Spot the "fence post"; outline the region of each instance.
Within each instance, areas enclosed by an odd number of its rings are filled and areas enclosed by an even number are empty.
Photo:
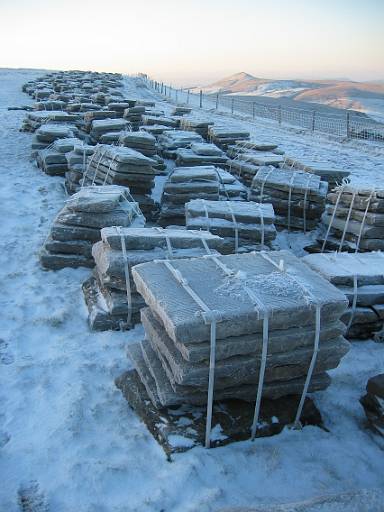
[[[167,96],[167,87],[168,86],[164,85],[164,95]]]
[[[216,96],[216,104],[215,109],[218,110],[219,102],[219,93],[217,93]]]
[[[187,104],[189,104],[190,96],[190,91],[188,88],[187,93],[187,101],[186,99]]]
[[[316,112],[314,109],[312,113],[312,119],[311,128],[312,134],[315,130],[315,124],[316,116]]]
[[[278,110],[278,122],[280,126],[282,122],[282,109],[281,105],[279,105]]]
[[[235,113],[234,112],[234,98],[232,98],[231,101],[231,114]]]
[[[348,140],[350,137],[350,113],[348,110],[346,113],[346,136]]]
[[[176,88],[175,93],[175,100],[177,104],[178,101],[178,91]]]
[[[199,105],[201,109],[202,107],[202,91],[201,89],[199,95],[200,93],[200,98]]]
[[[255,119],[255,107],[256,105],[254,101],[252,104],[252,118]]]

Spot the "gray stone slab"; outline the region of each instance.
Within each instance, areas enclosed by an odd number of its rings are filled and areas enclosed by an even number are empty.
[[[274,330],[269,332],[268,352],[270,354],[280,353],[288,350],[294,351],[303,347],[313,347],[315,336],[315,331],[313,326],[300,326],[300,327],[283,330]],[[219,340],[216,346],[216,360],[224,359],[239,355],[254,354],[260,353],[262,348],[262,333],[254,333],[249,335],[237,336],[230,337]],[[159,318],[147,307],[141,310],[141,318],[145,331],[150,338],[154,340],[158,339],[158,344],[169,344],[170,339],[163,326]],[[191,363],[197,363],[209,360],[210,348],[210,342],[189,343],[187,344],[172,341],[184,359]],[[345,334],[346,328],[344,324],[340,321],[329,324],[323,324],[320,333],[320,344],[329,339],[334,339]]]
[[[201,298],[217,319],[217,339],[261,331],[263,314],[270,313],[270,330],[313,324],[315,316],[314,302],[321,304],[323,319],[336,320],[345,312],[347,302],[344,295],[315,272],[303,266],[300,260],[287,251],[274,251],[267,253],[255,253],[223,256],[218,259],[227,271],[226,273],[213,259],[201,258],[173,261],[172,265],[189,284],[190,288]],[[146,302],[160,317],[170,337],[181,342],[200,341],[208,340],[210,336],[209,320],[205,322],[202,308],[185,290],[176,277],[163,262],[136,265],[132,272],[137,289],[143,296]]]

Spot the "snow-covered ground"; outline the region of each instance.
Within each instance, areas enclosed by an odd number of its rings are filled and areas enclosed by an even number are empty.
[[[41,493],[51,512],[198,512],[216,511],[226,507],[284,503],[332,494],[367,490],[362,505],[376,503],[366,510],[373,512],[382,510],[376,495],[384,486],[384,451],[379,439],[366,430],[363,410],[358,402],[368,378],[384,368],[384,346],[370,342],[354,343],[338,369],[332,372],[333,382],[329,389],[314,395],[329,432],[309,426],[302,431],[285,430],[280,436],[209,450],[198,448],[174,457],[174,462],[168,462],[162,450],[128,406],[114,384],[114,378],[130,366],[124,352],[126,345],[144,334],[140,327],[131,332],[92,333],[88,329],[80,285],[90,272],[84,269],[49,272],[40,270],[38,252],[53,218],[66,200],[61,179],[42,174],[29,159],[31,136],[18,131],[25,112],[5,110],[8,105],[29,103],[29,98],[20,91],[22,83],[39,74],[32,71],[0,71],[0,194],[1,234],[0,271],[1,322],[0,327],[0,511],[18,512],[18,491],[31,488],[30,482],[36,482],[39,490],[30,492],[36,496]],[[379,184],[384,170],[383,153],[380,148],[355,141],[341,144],[330,139],[309,136],[297,130],[282,128],[261,120],[251,123],[215,114],[215,120],[249,128],[256,139],[278,141],[289,154],[320,158],[351,170],[354,179]],[[148,98],[157,96],[127,80],[127,92]],[[198,112],[198,116],[212,116],[206,112]]]

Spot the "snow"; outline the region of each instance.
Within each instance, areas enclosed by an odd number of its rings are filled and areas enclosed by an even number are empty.
[[[350,352],[332,374],[332,387],[314,395],[329,432],[313,427],[298,431],[286,429],[280,436],[237,443],[208,451],[199,447],[175,456],[173,462],[168,462],[162,450],[127,404],[114,385],[114,379],[129,367],[125,352],[126,345],[143,337],[142,326],[130,332],[92,333],[88,329],[80,284],[90,275],[87,269],[66,269],[56,272],[40,270],[38,252],[54,217],[66,200],[61,178],[44,175],[29,160],[31,135],[18,132],[25,112],[6,110],[6,106],[31,103],[20,90],[22,83],[41,73],[24,70],[0,70],[0,146],[1,200],[0,305],[2,316],[0,327],[0,475],[0,509],[9,512],[19,511],[18,492],[35,494],[35,502],[47,502],[51,511],[106,512],[193,512],[209,512],[232,506],[247,506],[305,500],[320,496],[367,489],[368,496],[384,486],[384,457],[380,440],[366,429],[364,413],[358,401],[368,378],[384,368],[384,346],[372,342],[354,343]],[[383,170],[382,149],[368,144],[348,142],[344,144],[259,120],[254,123],[215,114],[214,118],[224,124],[250,129],[254,138],[277,141],[290,154],[320,158],[352,171],[353,179],[376,182]],[[126,92],[145,99],[157,98],[153,93],[127,79]]]

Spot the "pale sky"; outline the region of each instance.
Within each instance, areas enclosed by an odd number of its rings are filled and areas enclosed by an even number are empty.
[[[384,79],[384,0],[121,0],[0,0],[0,67],[15,67],[61,69],[87,69],[128,73],[145,72],[157,79],[185,86],[209,83],[230,74],[242,71],[264,78],[348,78],[356,80],[369,80]]]

